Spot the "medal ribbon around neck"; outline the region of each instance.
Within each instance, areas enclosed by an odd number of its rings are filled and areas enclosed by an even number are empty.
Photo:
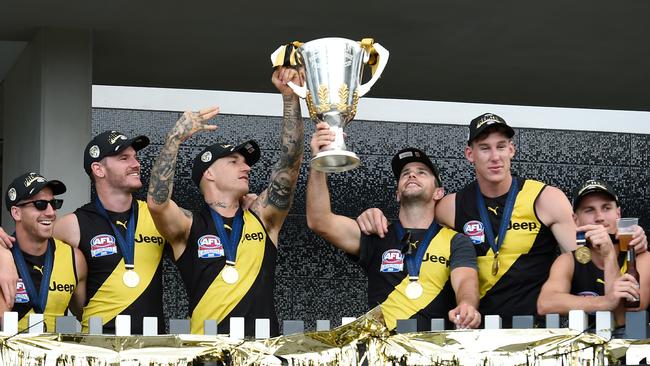
[[[210,212],[218,234],[223,245],[227,264],[234,266],[236,261],[237,249],[241,237],[243,226],[243,212],[240,207],[234,217],[232,228],[230,235],[228,236],[225,229],[225,225],[222,216],[209,206]]]
[[[423,258],[431,241],[441,228],[434,220],[425,233],[424,237],[417,249],[415,255],[406,253],[405,258],[410,281],[418,281]],[[401,241],[405,234],[404,229],[399,221],[395,225],[398,239]]]
[[[37,313],[43,313],[45,309],[47,301],[49,284],[52,272],[54,252],[54,242],[50,243],[51,238],[47,243],[44,266],[43,271],[43,275],[38,293],[37,292],[33,281],[21,251],[19,248],[18,240],[15,241],[11,250],[17,266],[18,271],[24,284],[29,297],[32,304]],[[13,236],[15,239],[16,235],[14,232]]]
[[[125,267],[128,270],[134,270],[135,233],[138,209],[135,199],[132,199],[131,211],[126,230],[126,239],[121,233],[111,220],[99,197],[96,197],[95,203],[99,214],[108,221],[112,229],[121,252],[124,259]]]
[[[492,229],[492,225],[487,210],[485,201],[478,184],[476,186],[476,196],[477,204],[481,220],[484,225],[484,229],[488,243],[493,250],[495,257],[495,262],[502,244],[503,244],[514,207],[515,201],[519,190],[517,177],[512,177],[512,181],[507,196],[502,218],[500,223],[497,241],[496,242]],[[498,264],[496,268],[498,269]]]

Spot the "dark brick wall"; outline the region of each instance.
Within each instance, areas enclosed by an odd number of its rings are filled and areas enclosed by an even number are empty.
[[[519,176],[537,179],[560,188],[570,195],[576,185],[590,177],[606,180],[619,192],[625,216],[640,217],[642,225],[648,229],[650,222],[650,187],[649,154],[650,135],[518,128],[515,140],[517,149],[513,169]],[[358,316],[366,310],[366,276],[340,252],[310,231],[306,226],[305,211],[305,193],[309,155],[308,143],[315,125],[306,119],[305,149],[306,153],[292,210],[281,232],[275,296],[279,319],[303,319],[307,329],[314,329],[316,319],[331,319],[333,326],[339,325],[342,316]],[[391,219],[396,216],[397,208],[394,198],[395,185],[390,168],[390,160],[395,151],[407,146],[415,146],[425,150],[440,167],[443,182],[448,192],[454,192],[472,179],[473,171],[463,154],[468,131],[466,126],[436,124],[434,119],[431,124],[355,121],[347,128],[349,149],[356,152],[362,159],[362,166],[354,171],[332,175],[330,179],[333,209],[337,213],[354,217],[368,207],[381,207]],[[197,209],[202,202],[200,194],[190,178],[192,158],[206,145],[220,141],[238,142],[252,138],[258,141],[263,150],[262,160],[254,167],[251,177],[251,191],[258,193],[266,187],[272,166],[278,158],[281,118],[238,115],[220,115],[215,122],[220,128],[215,132],[196,135],[182,146],[179,156],[173,199],[186,209]],[[160,150],[166,133],[181,113],[132,110],[93,109],[93,135],[108,129],[120,130],[129,135],[144,134],[150,137],[153,144],[139,153],[142,166],[143,181],[147,182],[153,162]],[[165,309],[168,317],[187,317],[187,301],[180,279],[172,263],[165,261]],[[145,198],[145,187],[138,194],[138,198]]]

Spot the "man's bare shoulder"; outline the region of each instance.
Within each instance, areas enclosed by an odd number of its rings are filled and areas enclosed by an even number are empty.
[[[54,230],[53,236],[57,239],[65,242],[76,248],[78,247],[80,240],[80,228],[78,219],[75,213],[69,213],[61,217],[56,220]]]

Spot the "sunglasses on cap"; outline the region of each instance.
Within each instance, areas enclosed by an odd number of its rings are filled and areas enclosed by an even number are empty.
[[[50,200],[38,200],[30,201],[15,205],[19,207],[24,206],[30,204],[34,204],[35,208],[38,210],[43,211],[47,209],[48,204],[49,204],[53,207],[52,208],[56,210],[61,208],[63,203],[63,199],[54,199]]]

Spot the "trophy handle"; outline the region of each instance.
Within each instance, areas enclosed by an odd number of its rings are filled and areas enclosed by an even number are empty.
[[[389,56],[389,51],[382,46],[378,43],[375,43],[372,45],[378,54],[378,63],[377,68],[371,79],[366,83],[361,85],[357,88],[360,97],[366,94],[370,89],[377,81],[381,75],[387,63]]]
[[[290,80],[287,84],[299,97],[305,99],[307,94],[307,90],[306,86],[299,86],[291,81]]]

